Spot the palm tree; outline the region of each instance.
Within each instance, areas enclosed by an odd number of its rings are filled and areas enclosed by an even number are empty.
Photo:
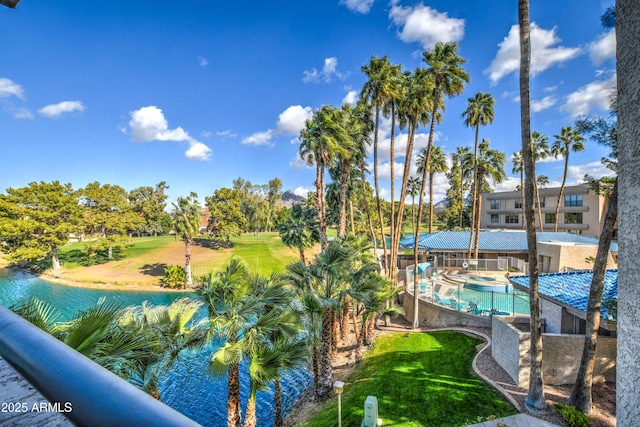
[[[304,251],[320,241],[317,216],[317,211],[304,207],[300,204],[293,205],[290,212],[283,222],[278,225],[278,231],[283,243],[289,247],[294,247],[298,249],[301,261],[306,264]]]
[[[430,210],[429,233],[432,233],[434,209],[433,200],[433,181],[435,173],[446,173],[448,170],[448,165],[446,160],[446,156],[441,146],[433,146],[431,156],[431,160],[429,170],[429,202]],[[427,154],[425,149],[423,147],[418,156],[418,172],[423,173]]]
[[[452,162],[458,164],[460,173],[459,180],[460,184],[458,198],[460,207],[459,216],[459,227],[462,228],[463,224],[463,212],[465,208],[464,193],[465,192],[469,181],[473,175],[473,158],[469,147],[457,147],[455,153],[452,153]]]
[[[274,276],[267,281],[279,283],[272,285],[265,284],[263,279],[250,272],[242,259],[234,257],[227,264],[224,269],[210,273],[204,285],[202,295],[208,310],[211,335],[222,339],[226,343],[213,353],[209,362],[209,371],[214,375],[227,374],[228,396],[227,405],[228,427],[237,427],[241,426],[239,367],[241,361],[255,351],[267,334],[280,330],[286,330],[293,334],[298,330],[297,324],[283,321],[277,308],[289,302],[287,294]]]
[[[433,50],[423,51],[423,59],[428,66],[426,73],[433,82],[433,89],[428,95],[423,104],[431,107],[430,116],[431,122],[424,170],[418,208],[417,225],[414,242],[414,264],[418,265],[418,246],[423,207],[423,195],[427,172],[430,168],[431,157],[436,121],[440,122],[441,117],[439,111],[444,109],[444,98],[458,95],[462,93],[465,83],[470,81],[470,77],[461,65],[467,61],[458,55],[458,45],[454,43],[437,43]],[[414,328],[418,328],[418,298],[414,298]],[[414,275],[414,295],[418,295],[418,275]]]
[[[544,395],[544,386],[542,374],[542,338],[540,316],[540,300],[538,290],[538,267],[537,244],[534,214],[534,194],[535,166],[531,141],[530,114],[530,93],[529,86],[531,53],[529,7],[529,0],[518,0],[518,8],[520,43],[520,83],[522,152],[524,160],[525,176],[525,211],[527,219],[527,237],[529,257],[530,297],[530,358],[531,362],[530,367],[529,390],[525,402],[527,409],[533,412],[545,411],[546,401]]]
[[[534,131],[531,136],[530,141],[531,141],[532,157],[534,164],[534,172],[535,174],[535,163],[542,159],[548,158],[549,154],[548,137],[536,131]],[[541,232],[544,231],[544,219],[541,210],[542,207],[539,192],[539,187],[540,187],[538,178],[534,175],[534,186],[537,208],[539,224],[539,228]]]
[[[479,188],[479,192],[490,186],[486,180],[488,177],[495,183],[501,183],[506,177],[503,164],[506,162],[506,154],[500,151],[490,149],[488,140],[483,138],[479,148],[479,154],[476,165],[477,174],[476,177],[476,182]],[[478,259],[481,209],[481,198],[479,198],[477,205],[477,211],[474,216],[477,222],[475,229],[475,245],[474,258]]]
[[[412,199],[412,230],[415,230],[415,196],[419,194],[420,188],[421,183],[418,177],[410,177],[408,180],[408,186],[407,190]]]
[[[512,160],[513,166],[512,173],[520,173],[520,184],[521,198],[522,218],[521,216],[522,230],[526,229],[525,228],[525,219],[524,196],[524,162],[521,150],[512,154]]]
[[[558,232],[558,225],[560,204],[562,200],[565,185],[567,176],[569,160],[569,154],[571,151],[575,152],[584,151],[585,147],[584,145],[585,139],[576,128],[570,126],[561,128],[561,135],[553,135],[556,139],[550,149],[551,154],[556,158],[563,156],[565,160],[563,178],[556,205],[555,218],[554,232]]]
[[[467,109],[462,113],[462,117],[466,126],[475,128],[475,140],[473,160],[473,176],[472,187],[473,191],[472,196],[472,212],[471,229],[468,256],[470,259],[472,248],[472,237],[475,225],[476,206],[480,193],[479,186],[477,182],[477,167],[478,155],[479,133],[479,127],[492,123],[494,118],[494,111],[495,99],[488,93],[478,92],[473,98],[469,98]]]
[[[172,216],[174,229],[177,235],[181,237],[185,244],[185,270],[186,280],[184,287],[193,286],[193,280],[191,272],[191,247],[198,233],[200,228],[201,208],[197,200],[197,194],[192,191],[188,197],[179,197],[173,205],[173,209]]]
[[[336,151],[339,147],[336,134],[341,141],[344,135],[337,126],[336,114],[337,108],[325,105],[315,112],[312,118],[305,123],[305,128],[301,133],[299,137],[301,141],[299,152],[300,157],[305,160],[309,166],[316,164],[316,179],[314,184],[316,188],[316,209],[318,214],[321,250],[325,249],[327,245],[327,240],[326,229],[327,225],[325,199],[325,168],[330,165]]]
[[[392,72],[392,67],[387,56],[380,58],[373,56],[370,60],[369,64],[362,66],[362,70],[367,76],[368,80],[363,87],[361,94],[361,99],[369,102],[375,112],[373,149],[374,159],[374,178],[375,194],[378,213],[383,241],[383,252],[386,260],[387,254],[387,248],[384,229],[384,224],[380,200],[378,162],[378,152],[379,132],[380,114],[388,100],[391,91],[393,93]]]

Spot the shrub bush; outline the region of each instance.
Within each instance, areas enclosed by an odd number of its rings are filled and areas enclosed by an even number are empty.
[[[575,407],[562,404],[563,403],[555,402],[554,404],[559,411],[561,415],[568,425],[572,427],[586,427],[590,426],[590,421],[586,415]]]
[[[186,283],[186,274],[184,269],[182,266],[174,265],[166,267],[164,276],[162,281],[163,287],[175,288],[184,287]]]

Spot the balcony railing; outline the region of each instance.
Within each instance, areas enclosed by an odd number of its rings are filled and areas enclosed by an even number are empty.
[[[48,407],[60,412],[76,425],[97,427],[126,426],[199,426],[197,423],[136,388],[111,372],[82,355],[4,307],[0,306],[0,355],[10,364],[52,404]]]

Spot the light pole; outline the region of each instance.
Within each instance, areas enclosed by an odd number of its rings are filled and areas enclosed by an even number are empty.
[[[341,381],[335,381],[333,387],[334,392],[338,395],[338,427],[342,427],[341,418],[341,395],[343,391],[345,383]]]

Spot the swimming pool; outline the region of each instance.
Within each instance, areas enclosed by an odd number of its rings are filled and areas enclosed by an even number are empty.
[[[162,399],[164,403],[204,426],[221,426],[227,424],[227,377],[213,378],[207,373],[207,366],[211,354],[220,344],[213,343],[199,352],[185,351],[171,369],[160,379],[159,386]],[[110,291],[59,285],[44,281],[27,274],[0,268],[0,304],[7,307],[25,298],[34,297],[46,301],[61,312],[63,320],[69,320],[79,311],[89,308],[101,297],[105,296],[123,306],[138,305],[145,301],[155,305],[168,305],[175,299],[186,296],[199,298],[198,294],[191,292]],[[307,370],[299,369],[286,372],[283,378],[283,407],[285,412],[289,411],[297,399],[314,382],[311,374]],[[257,408],[258,426],[267,427],[273,425],[273,390],[257,392]],[[242,412],[245,413],[249,392],[249,382],[246,361],[240,367]],[[206,316],[206,309],[202,309],[202,315]]]
[[[503,280],[498,280],[494,277],[480,276],[466,276],[465,288],[481,291],[489,291],[498,292],[509,293],[512,286],[507,282]]]

